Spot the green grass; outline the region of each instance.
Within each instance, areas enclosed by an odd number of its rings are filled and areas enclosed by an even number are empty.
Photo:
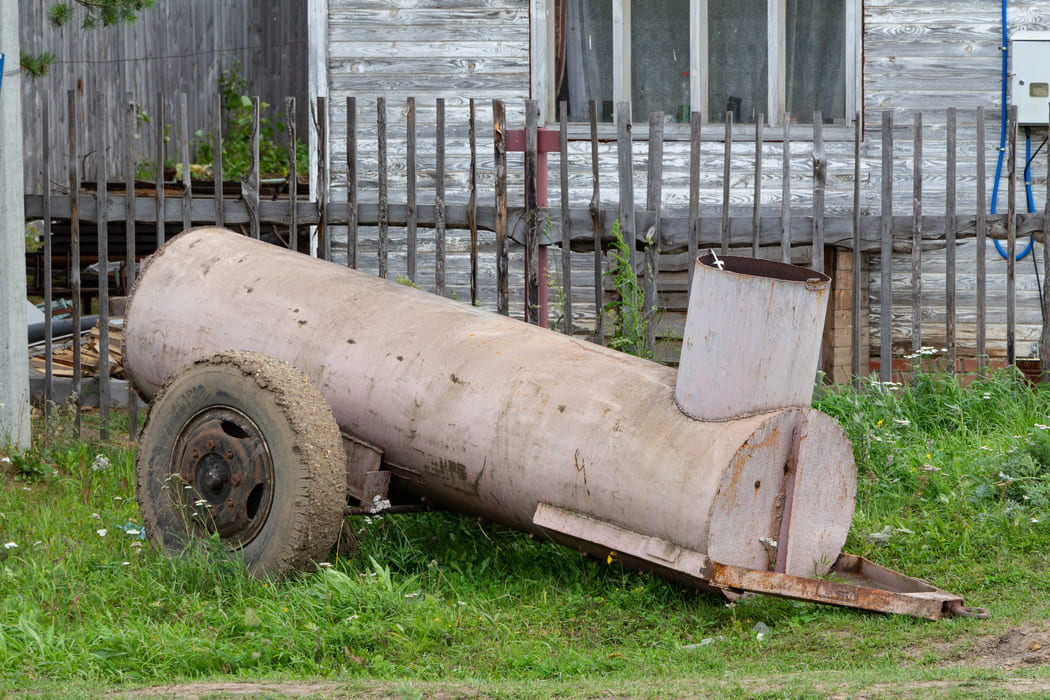
[[[18,545],[0,549],[0,694],[42,688],[50,694],[94,696],[103,689],[131,694],[140,686],[209,679],[323,679],[345,695],[471,697],[477,690],[495,697],[693,696],[818,697],[839,693],[848,698],[882,682],[885,695],[969,697],[1013,682],[1020,693],[1046,694],[1047,667],[1027,664],[1010,671],[966,662],[988,640],[1015,626],[1050,632],[1050,578],[1048,574],[1050,434],[1050,392],[1031,390],[1012,374],[1001,373],[963,387],[952,377],[920,373],[908,388],[879,385],[825,393],[816,404],[841,422],[855,445],[859,476],[857,510],[846,550],[932,582],[994,612],[993,619],[927,622],[754,596],[728,607],[724,601],[469,517],[444,513],[351,519],[346,532],[356,541],[317,572],[282,584],[252,579],[216,545],[207,541],[176,560],[156,552],[135,533],[141,523],[133,494],[133,446],[119,439],[101,444],[69,435],[68,424],[24,454],[13,454],[0,488],[0,542]],[[889,541],[879,546],[868,537],[888,529]],[[771,629],[762,640],[752,630],[759,621]],[[124,434],[118,415],[110,434]]]

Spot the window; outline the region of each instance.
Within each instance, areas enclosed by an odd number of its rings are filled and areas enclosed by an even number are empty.
[[[706,123],[720,123],[730,111],[735,123],[754,123],[764,113],[768,124],[777,124],[786,111],[794,122],[811,123],[814,111],[821,111],[823,122],[845,124],[859,106],[857,80],[859,69],[859,0],[546,0],[554,37],[547,59],[553,61],[550,93],[556,102],[567,101],[571,121],[587,121],[589,99],[598,101],[600,121],[612,121],[615,101],[632,100],[635,122],[647,120],[650,111],[662,111],[670,122],[689,122],[691,111],[699,109]]]

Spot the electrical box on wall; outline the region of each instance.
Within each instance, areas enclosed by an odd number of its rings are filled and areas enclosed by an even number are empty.
[[[1025,31],[1015,33],[1011,39],[1010,53],[1012,58],[1011,102],[1018,107],[1018,123],[1022,125],[1041,126],[1046,127],[1050,121],[1050,31]]]

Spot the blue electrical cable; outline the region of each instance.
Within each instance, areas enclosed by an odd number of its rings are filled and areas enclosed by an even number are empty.
[[[1008,62],[1007,11],[1007,0],[1002,0],[1001,91],[1001,128],[999,152],[993,188],[991,207],[992,214],[996,214],[997,206],[997,197],[1006,145],[1007,125],[1007,96]],[[1026,176],[1026,185],[1028,212],[1034,212],[1034,202],[1031,189],[1030,182]],[[1021,260],[1032,251],[1034,244],[1034,235],[1023,251],[1015,256],[1015,260]],[[1003,248],[998,239],[993,239],[993,244],[1003,259],[1008,258],[1008,253]],[[1030,135],[1026,140],[1026,162],[1030,161]]]
[[[5,54],[0,53],[0,88],[2,88],[3,70]]]

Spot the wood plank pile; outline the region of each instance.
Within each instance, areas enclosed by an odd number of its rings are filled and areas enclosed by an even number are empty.
[[[99,327],[97,323],[88,333],[81,346],[81,357],[82,373],[84,377],[99,376],[101,346]],[[121,352],[122,326],[111,324],[109,330],[108,353],[109,376],[118,379],[126,379]],[[70,346],[55,351],[53,355],[53,377],[74,377],[74,348]],[[30,367],[41,372],[45,372],[45,359],[43,355],[30,357]]]

